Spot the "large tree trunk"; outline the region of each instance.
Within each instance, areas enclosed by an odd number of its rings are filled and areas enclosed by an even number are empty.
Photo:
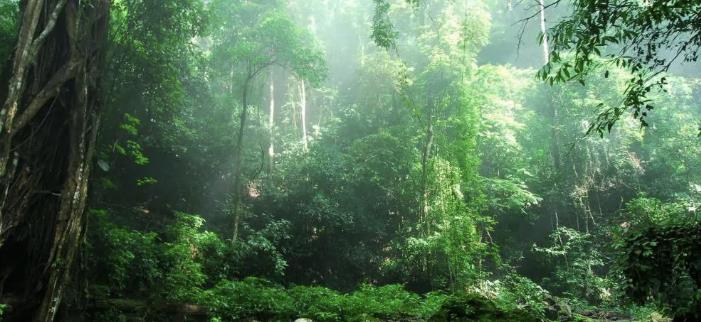
[[[83,237],[85,221],[84,211],[98,119],[100,68],[104,49],[110,0],[81,1],[75,0],[25,0],[21,2],[22,19],[6,97],[2,98],[0,145],[0,290],[0,301],[14,300],[6,318],[9,321],[53,321],[57,315],[77,252]]]

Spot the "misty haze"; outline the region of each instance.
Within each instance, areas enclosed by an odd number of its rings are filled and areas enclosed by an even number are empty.
[[[548,321],[701,321],[701,9],[700,0],[0,0],[0,322],[164,322],[285,321],[289,322]]]

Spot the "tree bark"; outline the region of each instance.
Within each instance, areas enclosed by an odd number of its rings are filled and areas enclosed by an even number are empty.
[[[549,100],[548,100],[552,122],[551,127],[551,153],[553,161],[553,165],[558,177],[561,172],[560,142],[559,126],[560,128],[559,119],[559,112],[557,104],[553,102],[552,93],[548,92]],[[549,46],[547,32],[545,10],[544,0],[538,0],[539,7],[540,25],[541,32],[543,36],[542,41],[542,47],[544,64],[548,64],[550,61],[549,50]]]
[[[306,105],[307,105],[305,81],[302,79],[299,84],[300,94],[300,108],[302,135],[303,151],[306,152],[308,151],[308,139],[306,125]]]
[[[542,43],[544,62],[547,64],[549,61],[549,47],[547,34],[545,14],[545,9],[544,0],[538,0],[540,17],[540,28],[543,35]]]
[[[241,218],[240,206],[242,194],[244,190],[241,183],[242,181],[242,174],[243,144],[248,114],[248,88],[250,83],[255,76],[256,75],[250,72],[243,85],[241,104],[241,111],[239,115],[239,129],[234,152],[234,175],[233,186],[234,188],[232,204],[233,219],[232,236],[232,242],[236,241],[238,237]]]
[[[269,99],[269,110],[268,121],[269,141],[270,139],[268,150],[268,171],[270,175],[272,173],[275,155],[274,142],[274,131],[275,109],[275,98],[274,75],[272,67],[270,70]]]
[[[8,91],[0,112],[0,188],[0,282],[0,298],[12,297],[17,299],[6,317],[6,321],[53,321],[57,316],[84,231],[84,214],[93,152],[98,125],[99,77],[106,36],[110,0],[98,0],[86,3],[75,0],[23,0],[21,4],[22,16],[12,70],[8,84]]]
[[[430,225],[428,221],[428,214],[430,206],[429,199],[430,195],[428,189],[429,162],[431,157],[431,152],[433,145],[434,136],[433,121],[433,108],[430,104],[426,111],[426,115],[427,121],[426,125],[425,142],[423,147],[421,163],[421,200],[420,219],[424,228],[424,237],[427,237],[430,233],[429,229]]]
[[[430,209],[430,202],[429,181],[428,183],[431,154],[433,148],[434,132],[433,118],[434,110],[433,104],[430,102],[426,108],[426,115],[425,141],[423,147],[421,162],[421,203],[419,211],[419,233],[422,238],[428,238],[431,233],[431,224],[428,216]],[[430,250],[428,254],[424,252],[421,258],[423,269],[430,284],[431,282],[432,270],[429,262]]]

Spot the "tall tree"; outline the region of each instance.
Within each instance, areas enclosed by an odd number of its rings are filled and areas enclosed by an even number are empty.
[[[232,227],[232,241],[238,238],[242,214],[241,199],[245,189],[243,168],[244,146],[250,106],[249,91],[260,74],[274,65],[290,70],[300,79],[317,83],[325,77],[326,68],[320,51],[314,39],[306,32],[297,26],[275,3],[261,4],[222,1],[213,3],[212,7],[221,13],[214,19],[219,29],[214,35],[213,63],[220,69],[224,88],[228,89],[230,103],[236,98],[238,86],[239,114],[239,122],[233,154],[233,184],[231,205]]]
[[[275,152],[274,145],[275,135],[274,137],[275,105],[275,95],[274,76],[274,72],[271,67],[269,78],[269,101],[268,124],[269,139],[268,156],[268,172],[272,173],[274,162]]]
[[[96,135],[100,102],[99,81],[110,2],[106,0],[85,2],[70,0],[26,0],[21,2],[21,22],[6,96],[0,112],[2,129],[0,140],[0,169],[2,192],[0,196],[0,271],[5,284],[0,287],[0,298],[12,298],[13,308],[7,318],[11,321],[53,321],[59,310],[84,231],[84,212]]]
[[[307,152],[308,150],[307,124],[306,120],[307,116],[307,91],[305,83],[303,79],[299,81],[298,85],[300,97],[300,117],[302,133],[302,137],[303,151]]]

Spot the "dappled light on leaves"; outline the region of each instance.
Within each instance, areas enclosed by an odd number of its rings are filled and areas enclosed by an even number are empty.
[[[700,319],[701,142],[699,136],[701,73],[698,63],[700,6],[697,1],[618,0],[614,1],[388,0],[0,0],[0,321],[561,321],[695,321]]]

